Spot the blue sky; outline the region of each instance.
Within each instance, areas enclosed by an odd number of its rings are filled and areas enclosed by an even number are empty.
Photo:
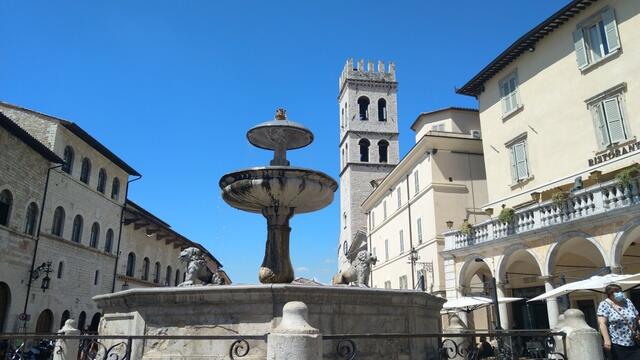
[[[315,133],[315,142],[307,148],[288,153],[291,164],[323,171],[337,179],[339,170],[337,90],[339,73],[348,57],[396,62],[399,85],[398,102],[401,154],[413,146],[413,135],[409,127],[419,112],[452,105],[476,107],[476,100],[453,93],[511,43],[569,1],[357,1],[338,0],[312,1],[110,0],[96,1],[4,0],[0,2],[2,44],[0,60],[0,100],[75,121],[144,175],[142,180],[132,184],[129,197],[172,225],[175,230],[204,245],[217,256],[235,283],[256,283],[266,236],[266,222],[261,216],[232,209],[221,200],[218,181],[223,174],[237,169],[268,164],[271,153],[252,147],[245,139],[246,130],[257,123],[271,119],[276,107],[286,106],[290,119],[303,123]],[[335,270],[339,223],[339,202],[319,212],[297,216],[292,220],[291,251],[295,274],[328,282]]]

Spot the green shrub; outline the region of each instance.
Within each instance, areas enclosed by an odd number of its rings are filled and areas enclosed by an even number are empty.
[[[503,223],[511,223],[514,217],[515,213],[515,211],[511,208],[507,207],[503,207],[498,217],[499,220]]]
[[[617,173],[615,178],[618,184],[626,188],[630,186],[633,180],[637,177],[640,167],[638,164],[634,164],[634,165]]]
[[[468,236],[471,234],[472,230],[472,225],[467,221],[469,220],[464,220],[460,227],[460,231],[463,235]]]
[[[563,191],[558,191],[553,194],[551,198],[554,205],[558,207],[562,207],[566,204],[565,203],[568,198],[568,193],[567,193]]]

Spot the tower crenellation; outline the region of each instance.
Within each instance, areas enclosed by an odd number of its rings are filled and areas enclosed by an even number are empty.
[[[365,68],[365,60],[363,59],[358,60],[358,62],[354,64],[354,60],[350,57],[345,64],[339,80],[339,86],[341,89],[346,79],[359,80],[379,81],[384,82],[396,82],[395,73],[395,64],[390,61],[385,68],[385,63],[381,60],[377,62],[377,67],[374,66],[374,62],[372,60],[368,60]]]

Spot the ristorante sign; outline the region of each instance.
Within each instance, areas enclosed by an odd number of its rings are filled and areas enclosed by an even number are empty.
[[[633,143],[629,144],[616,148],[612,149],[609,151],[596,156],[593,158],[588,160],[589,166],[593,166],[621,156],[626,154],[640,149],[640,141]]]

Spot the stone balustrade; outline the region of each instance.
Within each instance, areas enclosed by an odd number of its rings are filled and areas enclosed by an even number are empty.
[[[551,227],[559,226],[577,221],[593,219],[598,216],[630,208],[640,204],[640,194],[638,180],[634,179],[630,186],[623,186],[614,180],[602,183],[571,193],[566,200],[559,202],[549,200],[516,209],[511,223],[504,223],[496,217],[472,226],[471,231],[466,234],[458,230],[445,232],[445,251],[460,249],[480,244],[494,241],[505,240],[511,237],[521,236]]]

